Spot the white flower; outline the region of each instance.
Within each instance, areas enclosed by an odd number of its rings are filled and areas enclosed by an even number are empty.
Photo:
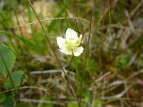
[[[82,36],[81,34],[79,38],[77,33],[78,32],[76,32],[73,30],[69,28],[66,30],[65,38],[59,37],[57,37],[57,43],[60,49],[59,50],[63,53],[68,55],[72,55],[73,53],[74,56],[78,56],[81,55],[82,51],[83,53],[84,48],[81,46],[80,45],[82,40]]]

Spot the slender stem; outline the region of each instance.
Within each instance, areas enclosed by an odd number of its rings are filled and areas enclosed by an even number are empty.
[[[71,76],[69,74],[71,69],[70,68],[71,68],[71,64],[73,60],[74,56],[74,54],[72,54],[72,56],[69,66],[69,70],[68,77]],[[70,89],[70,86],[67,81],[67,89]]]
[[[89,36],[87,41],[87,45],[86,49],[87,47],[86,51],[87,50],[85,63],[84,64],[84,69],[82,70],[83,74],[81,80],[81,84],[80,87],[81,85],[80,89],[81,87],[80,94],[81,92],[81,96],[82,98],[83,90],[83,82],[85,74],[86,68],[87,63],[89,55],[88,56],[89,50],[90,40],[91,36],[92,22],[93,13],[94,7],[94,2],[95,1],[91,0],[92,1],[92,5],[91,8],[92,12],[90,21],[90,25],[89,28],[90,26],[89,31]],[[80,97],[80,102],[83,102],[81,100],[83,99],[81,98]]]
[[[74,56],[74,54],[72,54],[72,56],[69,66],[70,69],[71,65],[71,64],[73,60]]]
[[[29,21],[31,24],[32,20],[30,12],[30,6],[28,4],[28,13]],[[34,33],[34,31],[33,24],[30,25],[32,32],[33,35]]]

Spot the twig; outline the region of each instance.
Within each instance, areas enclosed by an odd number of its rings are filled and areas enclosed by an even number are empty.
[[[96,80],[96,82],[100,81],[101,80],[106,76],[110,74],[112,72],[107,72],[107,73],[103,75],[103,76]]]
[[[50,21],[54,20],[58,20],[71,19],[76,19],[85,21],[89,23],[90,22],[86,19],[78,17],[73,17],[75,18],[71,17],[63,17],[59,18],[54,18],[48,19],[40,20],[40,22]],[[20,27],[24,27],[32,24],[39,23],[39,21],[35,21],[35,22],[28,23],[24,25],[21,25],[13,27],[9,27],[9,29],[19,28]]]
[[[143,0],[141,0],[136,7],[135,7],[131,13],[129,18],[131,18],[135,13],[142,5],[143,4]]]
[[[29,73],[34,75],[35,74],[41,74],[41,72],[44,74],[45,72],[45,74],[48,73],[61,73],[63,71],[61,70],[44,70],[44,71],[32,71]],[[76,74],[74,72],[70,72],[66,70],[65,69],[66,73],[68,73],[74,75]]]
[[[40,103],[55,104],[62,104],[60,102],[56,101],[45,101],[41,100],[29,99],[20,99],[20,101],[27,102]],[[77,102],[75,101],[67,102],[67,101],[64,103],[69,104],[77,104]]]
[[[116,28],[125,29],[132,30],[140,32],[143,32],[143,29],[134,29],[136,28],[133,29],[125,26],[113,24],[108,24],[108,25],[100,27],[101,30],[107,28],[111,27],[112,28]]]

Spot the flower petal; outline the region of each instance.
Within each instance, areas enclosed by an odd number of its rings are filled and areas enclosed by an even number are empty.
[[[81,33],[79,38],[83,39],[82,38],[82,35]]]
[[[81,45],[81,47],[77,47],[77,48],[73,50],[74,56],[78,56],[81,55],[82,51],[83,52],[84,49]]]
[[[63,49],[59,49],[59,51],[67,55],[71,55],[72,53],[73,52],[65,48],[61,48]]]
[[[68,40],[71,40],[69,39],[74,38],[76,41],[78,38],[77,32],[76,32],[72,29],[68,28],[66,31],[66,35],[65,36],[67,37],[64,37]]]
[[[65,39],[61,37],[57,37],[57,43],[60,49],[64,48],[66,44],[65,45],[66,40]]]

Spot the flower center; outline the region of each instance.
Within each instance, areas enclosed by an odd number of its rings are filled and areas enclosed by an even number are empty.
[[[69,42],[65,41],[65,45],[66,44]]]

